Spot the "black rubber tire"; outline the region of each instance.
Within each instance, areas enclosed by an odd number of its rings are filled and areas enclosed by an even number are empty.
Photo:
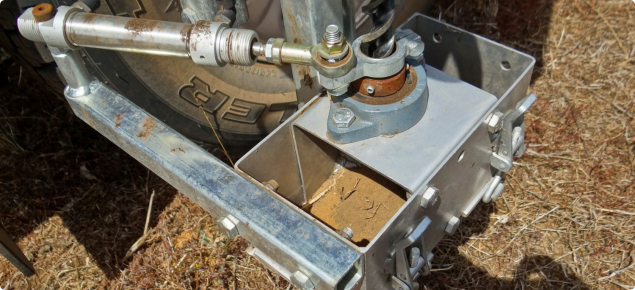
[[[197,75],[187,73],[170,67],[189,80],[179,80],[178,86],[167,90],[157,89],[157,85],[153,86],[151,82],[162,82],[151,67],[154,59],[142,59],[143,70],[146,74],[145,78],[139,72],[139,67],[133,69],[130,60],[118,52],[94,49],[85,49],[85,59],[90,71],[102,81],[125,96],[134,103],[179,132],[220,156],[217,139],[195,104],[185,102],[182,92],[196,87],[195,79],[199,80],[200,90],[206,85],[208,91],[223,100],[209,117],[226,148],[236,157],[248,150],[298,109],[293,81],[276,82],[276,78],[283,75],[290,76],[290,67],[284,68],[275,67],[263,69],[256,66],[247,70],[228,66],[222,75],[238,75],[243,83],[258,86],[253,88],[227,83],[226,88],[221,87],[224,81],[220,78],[200,80]],[[63,91],[64,86],[54,62],[50,59],[44,60],[35,45],[21,36],[16,26],[16,20],[24,9],[46,2],[56,5],[70,5],[77,0],[5,0],[0,2],[0,45],[21,64],[24,70],[40,80],[41,84],[60,96]],[[114,4],[121,5],[135,3],[143,9],[140,0],[102,0],[97,13],[136,16],[134,9],[123,9],[123,13],[115,12]],[[417,8],[406,7],[405,11],[411,12],[423,9],[432,0],[418,0],[409,2]],[[161,92],[168,92],[181,103],[174,104],[161,97]],[[180,21],[180,14],[178,14],[169,21]],[[267,84],[273,84],[273,92],[265,88]],[[159,1],[148,3],[156,6]],[[273,18],[279,19],[269,11]],[[230,91],[224,91],[228,86]]]
[[[16,25],[16,21],[22,10],[16,1],[10,0],[0,2],[0,46],[20,64],[24,72],[29,74],[41,82],[36,85],[42,85],[52,92],[60,96],[65,85],[60,79],[57,68],[54,62],[44,60],[38,51],[33,42],[27,40],[20,35]],[[47,1],[38,1],[39,4]]]
[[[157,97],[149,85],[143,82],[118,52],[94,49],[85,49],[85,60],[89,70],[102,81],[125,96],[134,103],[173,128],[218,156],[223,156],[219,150],[218,142],[207,122],[197,121]],[[40,81],[38,85],[44,86],[49,90],[62,98],[62,93],[65,85],[60,73],[52,59],[44,60],[34,43],[22,37],[17,28],[17,19],[25,9],[46,2],[56,6],[65,5],[70,5],[77,0],[5,0],[0,2],[0,45],[24,68],[24,73],[28,73]],[[246,152],[266,136],[269,130],[253,133],[244,132],[237,130],[218,129],[218,125],[213,116],[209,116],[223,143],[233,156],[237,157]],[[113,2],[102,1],[99,13],[104,13]],[[270,104],[266,104],[270,111],[274,111]],[[129,0],[117,0],[123,3]],[[275,113],[282,113],[277,108]]]

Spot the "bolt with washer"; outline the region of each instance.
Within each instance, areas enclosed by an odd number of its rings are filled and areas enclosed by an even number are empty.
[[[335,110],[333,114],[332,118],[337,128],[347,128],[351,126],[354,121],[355,121],[356,117],[351,109],[343,107]]]
[[[325,33],[323,35],[320,45],[319,53],[324,59],[329,60],[340,60],[347,54],[348,50],[348,45],[346,40],[342,33],[337,25],[333,24],[327,26]]]

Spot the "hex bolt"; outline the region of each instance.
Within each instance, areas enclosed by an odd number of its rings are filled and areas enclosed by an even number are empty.
[[[320,48],[318,52],[324,59],[330,62],[335,62],[340,60],[346,56],[348,52],[348,45],[345,38],[337,25],[332,24],[327,27],[323,36],[320,44]]]
[[[491,133],[496,133],[500,131],[502,129],[504,113],[498,111],[493,113],[488,117],[487,123],[488,125],[488,131]]]
[[[421,255],[420,250],[418,247],[414,247],[412,248],[411,248],[409,257],[410,263],[410,268],[414,268],[418,266],[418,262]]]
[[[218,221],[219,228],[230,238],[233,238],[239,235],[238,229],[236,225],[235,219],[232,215],[228,215],[228,216]]]
[[[332,118],[335,123],[336,127],[341,128],[346,128],[350,127],[355,120],[356,118],[352,110],[348,108],[343,107],[335,110],[333,114]]]
[[[323,36],[324,40],[329,44],[334,44],[339,42],[342,41],[342,34],[338,26],[334,24],[332,24],[327,26],[326,30]]]
[[[451,234],[449,235],[454,234],[460,223],[460,221],[459,217],[454,216],[452,217],[451,217],[447,224],[445,228],[446,233]]]
[[[346,239],[350,241],[353,237],[354,233],[353,231],[350,227],[346,227],[341,230],[340,230],[339,234]]]
[[[432,187],[428,187],[424,192],[420,203],[421,207],[426,208],[434,206],[438,199],[438,191],[436,188]]]

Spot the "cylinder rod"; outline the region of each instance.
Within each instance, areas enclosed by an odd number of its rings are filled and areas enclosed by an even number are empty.
[[[187,42],[193,26],[192,24],[142,19],[78,12],[70,15],[66,23],[66,35],[69,41],[75,46],[96,48],[131,52],[182,57],[189,57],[188,46]]]

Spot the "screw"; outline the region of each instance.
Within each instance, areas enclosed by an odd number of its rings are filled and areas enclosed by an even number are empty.
[[[366,89],[368,94],[371,95],[373,95],[375,91],[375,89],[372,85],[368,85]]]
[[[330,44],[335,44],[341,41],[342,41],[342,34],[338,26],[334,24],[330,24],[332,25],[328,25],[324,34],[323,37],[329,45]]]
[[[341,236],[350,241],[352,238],[354,234],[351,228],[347,227],[344,227],[339,233]]]
[[[333,120],[338,128],[346,128],[350,127],[355,120],[356,118],[353,112],[353,111],[348,108],[342,107],[344,108],[340,108],[336,109],[332,116]]]
[[[417,267],[419,258],[420,256],[420,249],[416,247],[414,247],[410,250],[410,254],[409,258],[410,262],[410,267],[412,268]]]

